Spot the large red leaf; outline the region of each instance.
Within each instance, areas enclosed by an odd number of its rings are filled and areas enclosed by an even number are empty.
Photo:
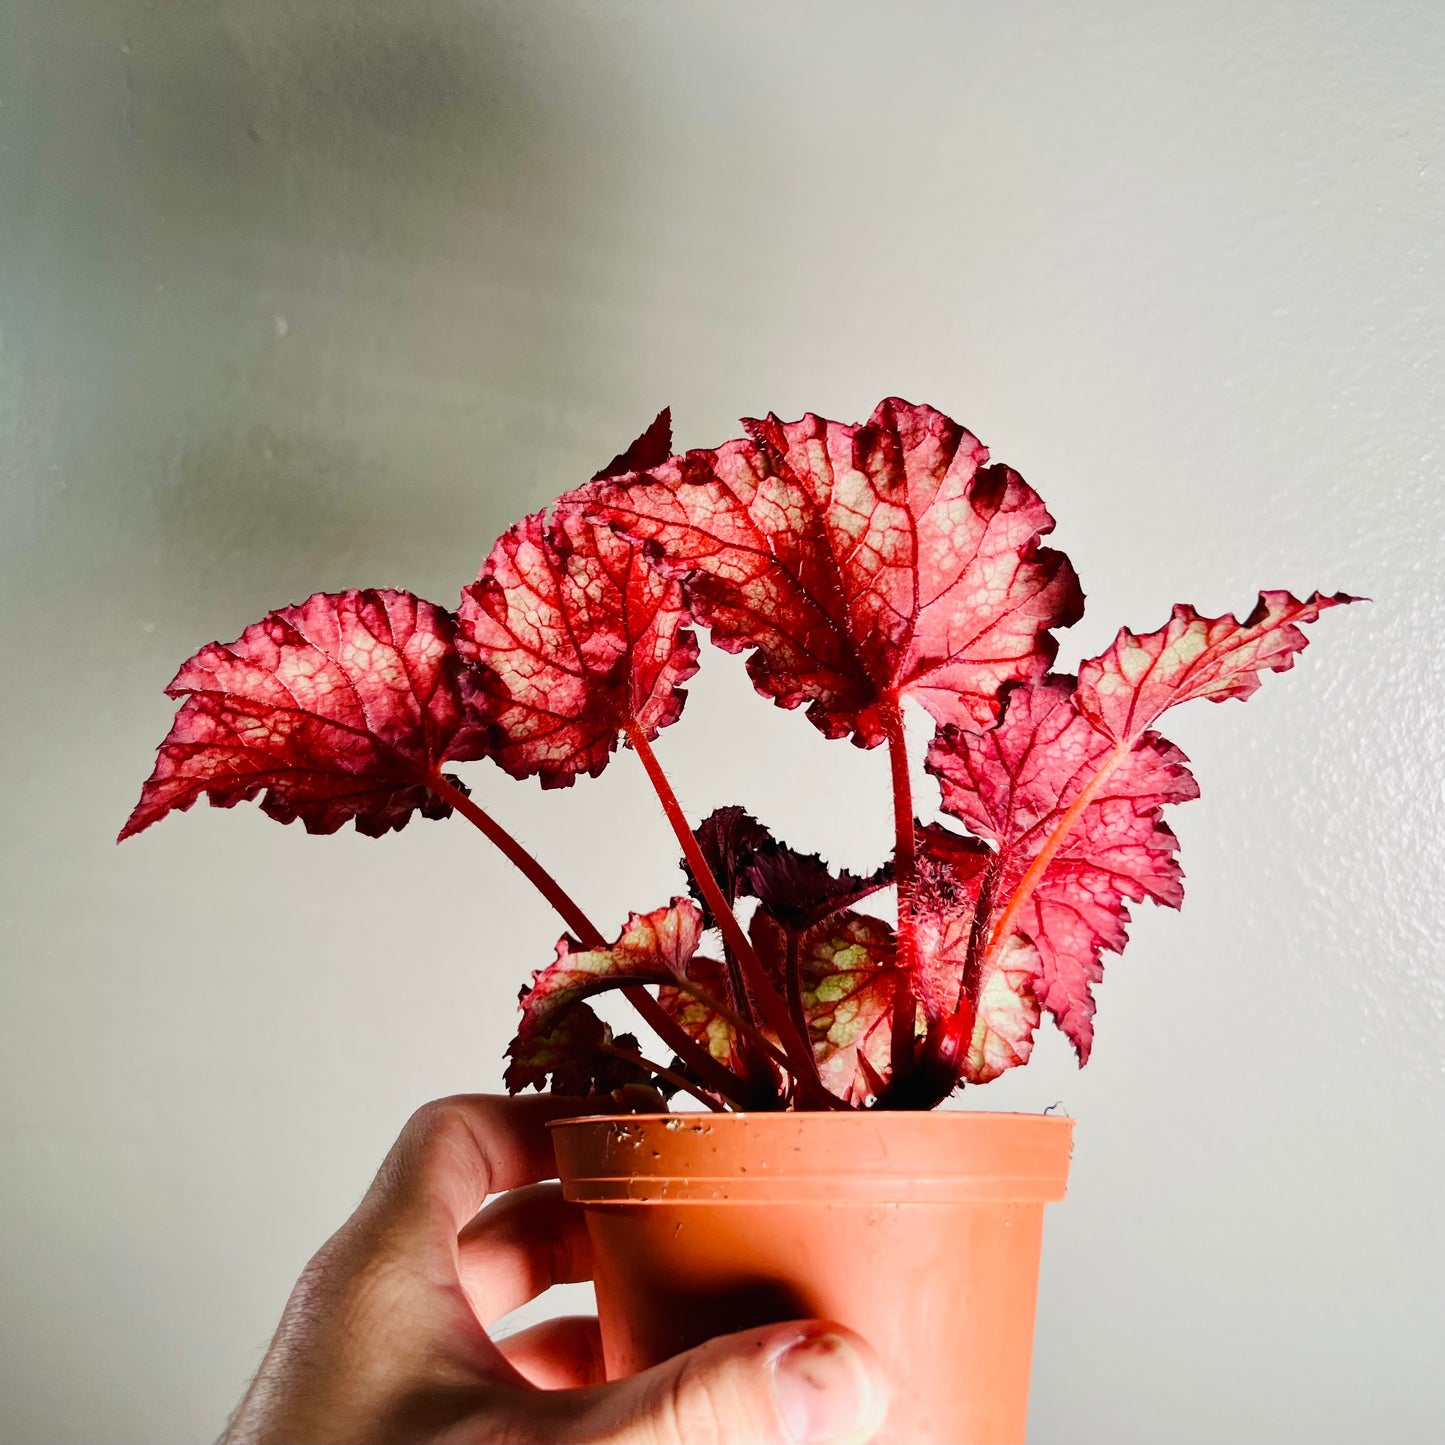
[[[187,809],[203,794],[219,808],[260,797],[262,810],[283,823],[299,818],[310,833],[331,833],[353,818],[358,831],[375,836],[403,826],[417,809],[429,817],[445,817],[451,809],[427,787],[445,761],[479,756],[479,738],[465,727],[452,620],[444,610],[402,591],[370,590],[314,595],[304,603],[273,611],[230,644],[210,643],[182,666],[166,693],[185,699],[120,839],[139,833],[173,809]]]
[[[944,807],[996,850],[977,893],[978,927],[972,918],[961,960],[952,936],[961,994],[977,1009],[991,992],[1000,1008],[1005,992],[1031,993],[1048,1009],[1086,1062],[1093,1041],[1094,987],[1102,977],[1102,953],[1125,947],[1130,903],[1146,899],[1177,908],[1183,897],[1175,834],[1161,820],[1162,807],[1198,796],[1183,754],[1149,727],[1170,706],[1196,698],[1248,697],[1258,688],[1262,669],[1286,670],[1306,640],[1298,625],[1351,598],[1314,596],[1304,603],[1277,591],[1263,594],[1249,619],[1205,619],[1187,607],[1177,607],[1168,627],[1140,638],[1124,630],[1105,654],[1084,664],[1076,692],[1072,678],[1051,678],[1010,691],[1001,723],[985,731],[945,728],[935,740],[927,763],[942,785]]]
[[[548,521],[540,513],[524,519],[500,538],[460,605],[458,647],[471,668],[463,679],[467,698],[490,727],[490,751],[501,766],[517,778],[538,775],[544,787],[569,786],[579,773],[600,774],[629,724],[637,725],[649,739],[679,716],[686,696],[681,684],[696,672],[698,650],[678,584],[648,565],[638,544],[565,510]]]
[[[988,912],[971,964],[976,976],[963,980],[970,999],[1000,987],[994,976],[1013,937],[1020,934],[1033,945],[1037,996],[1086,1060],[1092,1043],[1093,985],[1101,978],[1100,952],[1121,950],[1127,940],[1128,902],[1147,898],[1176,908],[1183,899],[1174,834],[1159,820],[1162,806],[1197,797],[1197,787],[1180,751],[1157,734],[1145,734],[1100,777],[1116,748],[1081,715],[1073,703],[1072,679],[1055,678],[1011,692],[1001,724],[984,732],[944,729],[929,752],[928,765],[941,782],[944,808],[997,849],[992,879],[982,896]],[[1026,896],[1019,896],[1022,882],[1054,838],[1057,842]],[[1017,897],[1008,932],[991,947],[999,923]],[[1024,960],[1014,954],[1013,971],[1021,971]]]
[[[890,397],[864,426],[830,422],[810,414],[796,422],[746,421],[749,437],[582,489],[570,504],[651,547],[659,566],[685,583],[690,604],[717,644],[732,652],[750,651],[749,672],[759,691],[789,709],[807,702],[809,718],[826,734],[873,747],[885,737],[887,716],[903,696],[914,696],[942,722],[992,722],[1003,683],[1042,675],[1056,650],[1048,629],[1071,624],[1081,613],[1082,594],[1067,558],[1038,544],[1054,523],[1038,496],[1009,467],[984,465],[988,453],[976,438],[938,411]]]
[[[675,984],[684,977],[704,931],[701,912],[689,898],[677,897],[668,906],[643,914],[632,913],[616,942],[600,948],[585,948],[566,935],[558,942],[553,963],[537,971],[521,996],[522,1018],[517,1037],[523,1041],[548,1029],[559,1014],[591,995],[636,984]]]

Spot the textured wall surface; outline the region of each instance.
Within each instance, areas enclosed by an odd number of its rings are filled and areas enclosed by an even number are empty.
[[[716,443],[759,408],[856,418],[890,391],[938,405],[969,425],[1045,494],[1090,596],[1063,660],[1098,649],[1120,623],[1156,627],[1173,601],[1247,608],[1258,586],[1347,588],[1376,600],[1322,620],[1303,662],[1248,704],[1183,710],[1168,729],[1194,760],[1204,799],[1176,812],[1189,891],[1183,914],[1145,912],[1102,988],[1096,1059],[1080,1073],[1059,1036],[1045,1033],[1033,1064],[964,1103],[1036,1109],[1058,1101],[1079,1120],[1071,1198],[1049,1218],[1032,1421],[1037,1442],[1420,1441],[1439,1438],[1445,1329],[1445,889],[1441,418],[1445,411],[1445,14],[1433,4],[996,5],[0,0],[0,1441],[188,1442],[214,1433],[254,1365],[296,1271],[353,1203],[410,1108],[445,1091],[496,1088],[518,983],[548,956],[558,926],[463,823],[415,824],[399,837],[313,839],[248,810],[195,810],[118,849],[111,845],[172,713],[160,690],[189,651],[317,588],[390,583],[450,602],[502,527],[592,471],[669,401],[685,445]],[[888,843],[885,758],[833,744],[752,696],[737,662],[713,651],[661,753],[690,811],[750,801],[789,839],[856,868]],[[629,754],[598,781],[552,795],[473,767],[472,784],[604,920],[678,887],[667,831]]]

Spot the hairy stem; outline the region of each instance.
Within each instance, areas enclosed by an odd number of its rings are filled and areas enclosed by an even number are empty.
[[[915,1059],[915,989],[916,951],[914,939],[913,894],[916,859],[915,823],[905,734],[900,710],[895,700],[882,711],[889,755],[894,807],[895,841],[894,873],[897,892],[897,965],[903,975],[895,995],[891,1032],[891,1073],[896,1080],[912,1069]]]
[[[801,987],[801,957],[800,936],[793,929],[786,929],[785,934],[785,976],[787,988],[787,1000],[796,1028],[806,1037],[808,1028]]]
[[[438,772],[427,778],[427,786],[478,828],[544,897],[582,944],[589,948],[606,947],[606,940],[565,890],[523,845],[442,774]]]
[[[425,780],[432,790],[477,827],[522,873],[548,902],[585,947],[592,949],[606,948],[608,942],[575,901],[532,854],[520,842],[438,771]],[[746,1101],[745,1085],[689,1037],[642,985],[632,985],[621,990],[650,1028],[716,1092],[740,1104]]]
[[[640,758],[687,861],[724,936],[734,952],[746,980],[768,1024],[781,1041],[793,1075],[800,1089],[818,1105],[828,1108],[842,1107],[842,1102],[822,1087],[811,1050],[796,1028],[785,1003],[769,981],[750,942],[725,898],[687,822],[684,812],[641,728],[631,721],[626,725],[627,737]]]

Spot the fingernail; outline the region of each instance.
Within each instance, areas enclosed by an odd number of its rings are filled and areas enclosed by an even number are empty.
[[[851,1439],[869,1417],[872,1389],[870,1372],[850,1342],[836,1334],[827,1333],[804,1337],[784,1351],[775,1362],[773,1387],[777,1405],[791,1440],[800,1445],[818,1445]]]

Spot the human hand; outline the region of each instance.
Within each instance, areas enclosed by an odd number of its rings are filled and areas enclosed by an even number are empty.
[[[295,1287],[262,1365],[222,1436],[220,1445],[302,1445],[306,1442],[454,1442],[459,1445],[499,1442],[613,1442],[617,1445],[740,1445],[744,1442],[863,1442],[882,1426],[889,1388],[867,1343],[839,1327],[811,1322],[773,1325],[718,1339],[629,1379],[605,1384],[597,1320],[583,1317],[550,1320],[499,1342],[488,1337],[489,1326],[551,1285],[591,1278],[588,1242],[580,1209],[563,1201],[556,1174],[547,1121],[597,1110],[597,1101],[461,1096],[426,1105],[409,1121],[356,1212],[311,1260]]]

